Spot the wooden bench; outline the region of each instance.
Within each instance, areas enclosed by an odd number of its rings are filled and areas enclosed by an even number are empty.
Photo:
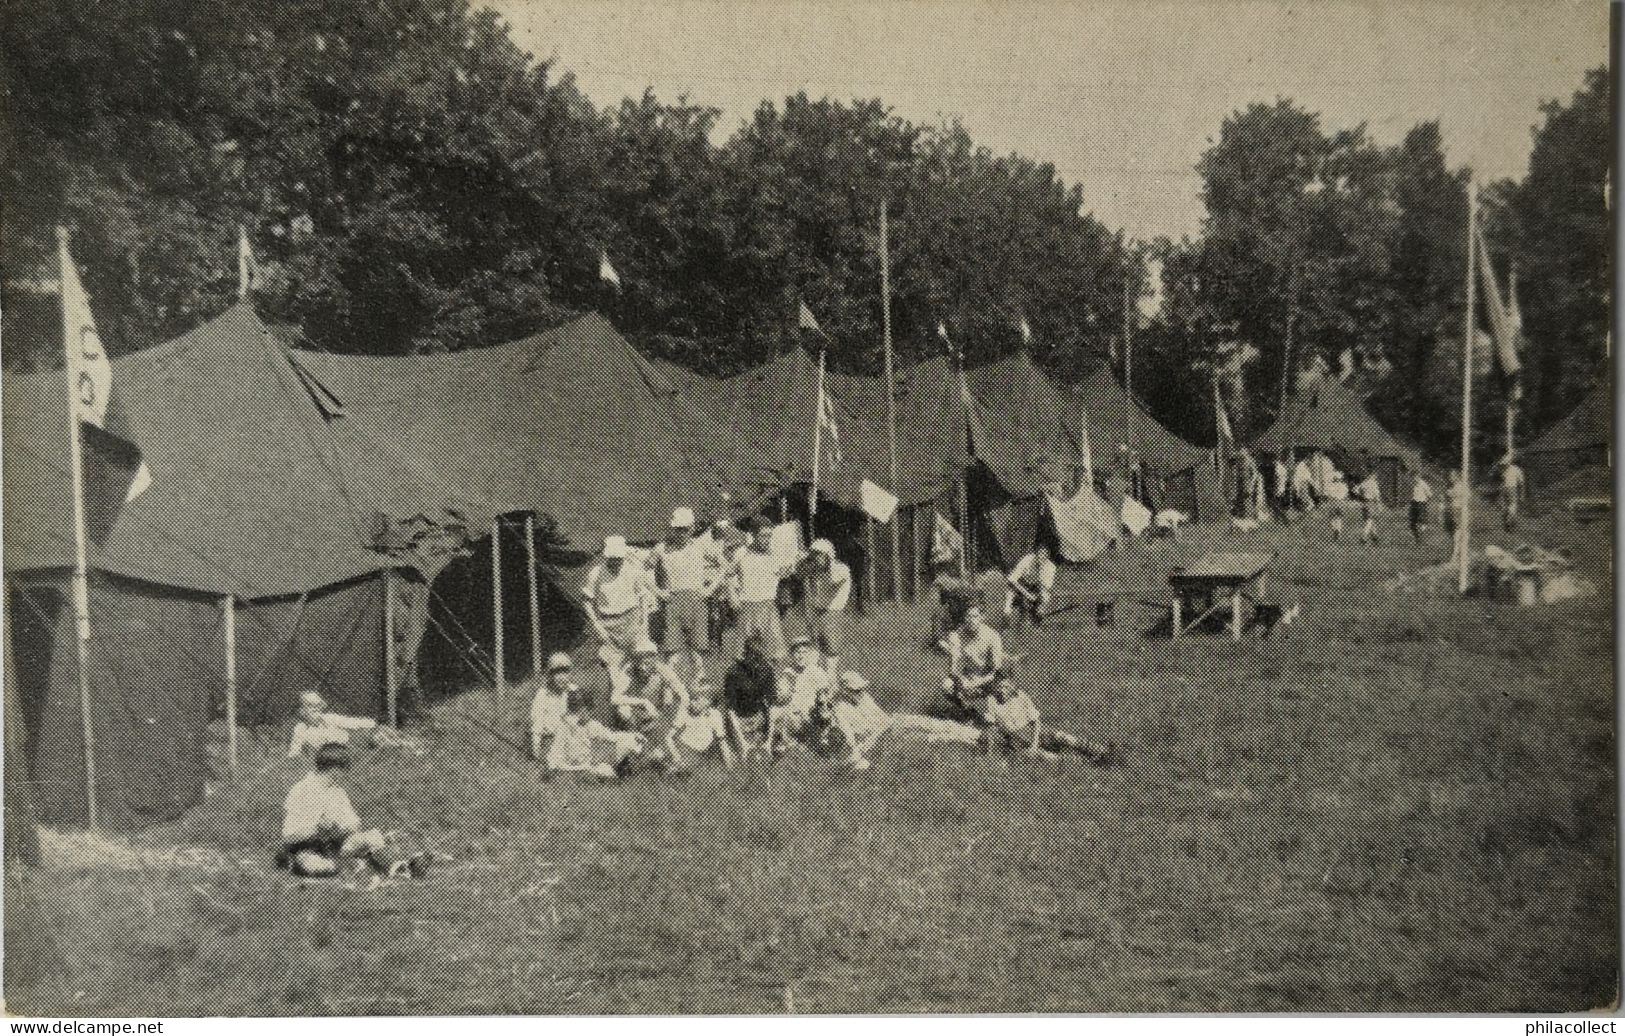
[[[1266,592],[1267,573],[1275,555],[1249,552],[1215,552],[1203,555],[1189,566],[1171,570],[1168,579],[1172,592],[1172,637],[1177,638],[1184,632],[1201,624],[1218,612],[1228,603],[1230,608],[1230,626],[1233,639],[1241,640],[1247,603],[1257,604]],[[1188,623],[1183,620],[1187,611],[1197,613]]]

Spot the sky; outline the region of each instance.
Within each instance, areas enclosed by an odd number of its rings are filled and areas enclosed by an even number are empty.
[[[1254,102],[1288,97],[1323,116],[1323,129],[1365,125],[1378,143],[1395,143],[1417,122],[1439,118],[1450,162],[1492,177],[1522,177],[1541,100],[1571,97],[1587,69],[1607,62],[1606,0],[1429,0],[1425,2],[1308,2],[1115,0],[1022,2],[977,0],[675,0],[486,0],[508,23],[517,41],[539,59],[553,59],[601,107],[651,88],[665,100],[680,96],[721,110],[720,138],[735,130],[763,101],[801,92],[843,100],[878,97],[909,121],[930,123],[957,117],[977,141],[1001,153],[1013,151],[1054,164],[1064,179],[1083,185],[1086,207],[1108,226],[1137,237],[1197,235],[1204,212],[1194,165],[1229,113]]]

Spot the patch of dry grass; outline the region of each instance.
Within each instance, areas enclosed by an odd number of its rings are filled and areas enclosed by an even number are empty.
[[[1118,628],[1096,628],[1091,607],[1075,610],[1041,639],[1019,634],[1022,677],[1055,722],[1126,747],[1124,764],[1106,769],[895,744],[862,776],[807,758],[678,780],[638,777],[613,787],[544,780],[519,753],[521,703],[476,690],[438,707],[422,733],[428,755],[369,754],[356,770],[360,811],[457,858],[424,881],[362,893],[331,884],[305,887],[268,867],[279,801],[299,770],[268,749],[253,758],[235,794],[216,794],[178,824],[105,848],[65,834],[46,843],[50,864],[8,885],[9,932],[48,932],[61,964],[8,974],[8,1008],[30,1014],[208,1014],[1018,1010],[1574,1010],[1611,1001],[1617,978],[1613,621],[1607,597],[1538,609],[1385,595],[1382,580],[1436,561],[1445,548],[1396,537],[1369,552],[1309,529],[1271,529],[1256,537],[1204,528],[1182,543],[1146,543],[1061,581],[1062,601],[1111,592],[1160,598],[1167,567],[1204,549],[1269,543],[1279,551],[1273,595],[1305,605],[1301,624],[1270,640],[1146,637],[1153,613],[1125,603]],[[857,623],[855,657],[891,708],[927,708],[943,661],[924,650],[925,612],[889,610]],[[1572,547],[1607,587],[1608,531],[1553,521],[1540,542]]]

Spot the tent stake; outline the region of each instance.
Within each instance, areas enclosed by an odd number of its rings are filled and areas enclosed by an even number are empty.
[[[227,739],[227,764],[229,773],[234,779],[239,772],[237,718],[238,708],[236,598],[232,595],[225,595],[221,600],[223,619],[225,655],[224,663],[225,695],[225,719]]]
[[[539,597],[537,574],[537,559],[535,541],[535,523],[533,514],[526,514],[525,530],[528,565],[527,569],[530,619],[530,635],[532,670],[533,674],[541,672],[542,668]]]

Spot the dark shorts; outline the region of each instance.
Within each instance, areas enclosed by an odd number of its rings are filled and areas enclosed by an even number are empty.
[[[663,611],[664,616],[663,645],[667,654],[675,654],[688,647],[699,653],[710,650],[709,602],[696,590],[680,590],[672,593],[666,602]]]
[[[810,611],[807,618],[807,635],[824,654],[841,657],[847,618],[845,610]]]

